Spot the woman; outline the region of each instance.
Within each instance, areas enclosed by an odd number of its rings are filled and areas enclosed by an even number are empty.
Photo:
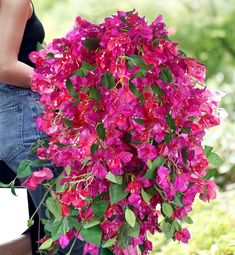
[[[30,78],[33,73],[34,66],[27,56],[36,49],[37,42],[42,43],[44,39],[44,30],[41,23],[35,14],[31,0],[0,0],[0,33],[1,37],[0,52],[0,157],[16,174],[20,162],[25,159],[33,160],[34,156],[30,154],[30,148],[43,134],[36,129],[35,118],[42,113],[42,109],[38,103],[39,95],[31,90]],[[36,208],[39,204],[44,192],[43,188],[40,187],[34,191],[29,191]],[[77,241],[77,245],[74,248],[72,254],[81,254],[82,243]],[[42,207],[38,212],[41,219],[44,215],[44,210]],[[67,250],[60,249],[57,254],[66,254]],[[53,173],[57,174],[55,168]],[[36,249],[32,252],[36,254]]]

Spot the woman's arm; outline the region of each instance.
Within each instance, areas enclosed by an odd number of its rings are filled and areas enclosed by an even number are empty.
[[[30,15],[30,0],[0,0],[0,64],[0,83],[6,83],[20,87],[30,88],[30,77],[33,72],[33,68],[23,63],[18,61],[18,55],[21,44],[26,23]]]

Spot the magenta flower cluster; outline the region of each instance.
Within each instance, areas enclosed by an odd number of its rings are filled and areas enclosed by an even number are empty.
[[[129,254],[137,254],[138,250],[147,255],[153,246],[147,237],[147,233],[164,232],[167,237],[187,243],[190,235],[187,229],[182,227],[183,222],[192,221],[188,215],[192,208],[192,204],[197,194],[205,201],[216,198],[216,184],[206,176],[209,163],[202,142],[206,129],[219,124],[216,97],[205,87],[205,66],[194,59],[187,57],[178,47],[178,43],[170,41],[161,15],[150,25],[134,11],[126,12],[120,11],[116,15],[106,18],[102,24],[93,24],[77,16],[74,28],[63,38],[57,39],[37,52],[31,53],[31,60],[37,65],[32,80],[32,88],[41,94],[40,102],[44,108],[43,115],[37,118],[37,128],[48,135],[47,143],[37,149],[37,156],[42,160],[50,160],[57,166],[65,169],[59,180],[61,187],[53,186],[50,199],[59,208],[57,212],[51,208],[48,201],[50,221],[59,227],[46,228],[46,240],[42,245],[42,249],[52,250],[59,245],[66,247],[75,236],[87,242],[83,254],[98,254],[99,248],[118,255]]]

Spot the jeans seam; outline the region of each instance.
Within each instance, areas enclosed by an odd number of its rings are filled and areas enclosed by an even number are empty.
[[[17,143],[16,141],[17,146],[13,152],[10,152],[6,158],[6,161],[10,161],[11,160],[21,153],[25,148],[23,141],[23,105],[17,105],[19,106],[9,108],[8,111],[9,113],[10,110],[10,112],[17,111],[18,109],[17,122],[17,130],[16,128],[17,134]],[[7,111],[4,111],[5,112],[7,112]],[[3,113],[3,110],[2,112]]]

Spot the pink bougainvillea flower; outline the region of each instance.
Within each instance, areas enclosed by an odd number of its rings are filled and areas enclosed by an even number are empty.
[[[202,189],[200,196],[199,196],[203,201],[207,201],[212,200],[216,198],[216,189],[217,187],[214,181],[210,180],[206,180],[204,186],[201,186],[201,191]]]
[[[60,246],[64,249],[66,246],[67,248],[67,244],[68,245],[70,241],[67,235],[65,234],[64,234],[60,236],[59,239]]]
[[[94,245],[89,243],[85,243],[84,248],[83,246],[83,251],[82,255],[89,255],[87,254],[94,255],[98,255],[99,253],[99,249],[98,247]]]
[[[123,250],[124,255],[131,255],[129,254],[133,255],[137,255],[138,253],[137,252],[137,248],[132,245],[129,246]]]
[[[35,190],[40,184],[46,180],[52,179],[54,175],[53,176],[52,170],[47,167],[45,167],[41,170],[33,172],[31,176],[25,180],[22,184],[22,186],[24,186],[30,189]]]
[[[174,236],[176,239],[177,240],[178,240],[184,243],[188,243],[188,241],[190,238],[190,234],[188,230],[189,229],[183,228],[182,230],[175,232]]]

